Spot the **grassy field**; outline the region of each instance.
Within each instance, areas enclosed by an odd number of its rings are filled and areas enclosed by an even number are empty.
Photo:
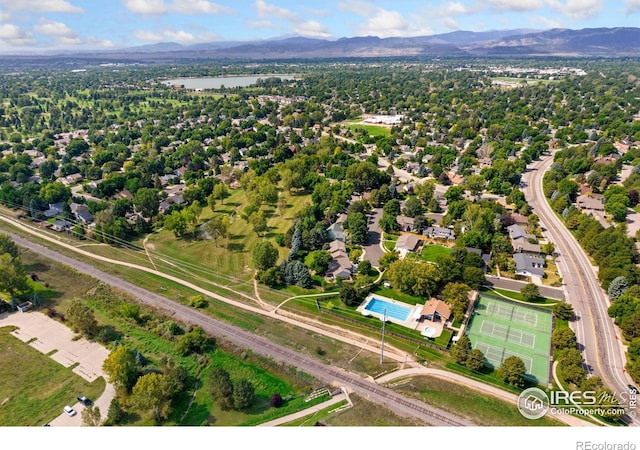
[[[489,293],[497,294],[498,297],[506,297],[510,299],[521,301],[525,301],[521,293],[516,291],[514,291],[498,288],[481,288],[481,291],[485,291]],[[539,297],[538,300],[531,302],[525,302],[537,306],[552,306],[558,302],[558,300],[545,297]]]
[[[511,83],[521,83],[530,85],[541,84],[546,85],[550,83],[557,83],[558,80],[534,79],[519,78],[511,77],[493,77],[491,81],[497,81]]]
[[[369,136],[378,137],[387,137],[391,135],[391,130],[389,127],[367,124],[355,123],[347,126],[348,129],[352,131],[356,135],[362,134],[361,130],[365,130]]]
[[[404,383],[398,383],[393,389],[408,396],[413,396],[425,402],[464,417],[480,426],[563,426],[558,421],[544,417],[537,420],[530,420],[523,417],[518,411],[516,406],[490,396],[478,393],[461,385],[443,380],[439,378],[427,376],[422,376],[409,379]]]
[[[439,245],[425,245],[421,253],[420,258],[426,261],[435,262],[436,257],[442,255],[449,255],[451,252],[451,248]]]
[[[81,392],[89,398],[97,398],[105,389],[105,381],[101,378],[90,383],[42,353],[9,334],[14,327],[2,327],[0,331],[0,426],[35,426],[44,424],[61,414],[63,407],[67,404],[73,405],[76,401],[76,395]]]

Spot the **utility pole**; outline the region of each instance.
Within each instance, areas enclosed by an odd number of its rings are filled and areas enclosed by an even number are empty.
[[[386,313],[387,311],[385,307],[384,311],[382,329],[381,345],[380,364],[384,363],[383,362],[384,345],[385,327],[387,317]]]

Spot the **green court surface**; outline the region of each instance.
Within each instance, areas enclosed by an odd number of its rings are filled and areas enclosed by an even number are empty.
[[[467,327],[466,333],[471,341],[472,347],[482,351],[488,364],[495,368],[499,367],[508,356],[519,356],[525,364],[527,376],[540,385],[547,385],[549,381],[549,375],[552,323],[552,312],[533,308],[487,295],[480,295],[476,303],[473,315]]]

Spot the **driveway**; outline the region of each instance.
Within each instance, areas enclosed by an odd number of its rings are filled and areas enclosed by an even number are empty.
[[[382,216],[383,212],[382,208],[376,208],[372,210],[371,214],[367,215],[368,221],[368,235],[366,243],[363,247],[364,251],[363,259],[370,261],[372,266],[377,267],[379,259],[384,253],[384,252],[381,246],[382,230],[379,225],[379,221]]]
[[[19,327],[10,334],[45,354],[49,354],[52,359],[66,367],[78,364],[71,371],[90,382],[100,377],[107,379],[102,370],[102,364],[110,352],[100,344],[82,338],[74,340],[75,335],[69,328],[39,312],[32,311],[24,313],[18,312],[0,315],[0,327],[11,326]],[[85,407],[76,401],[68,403],[78,412],[75,416],[71,417],[62,412],[60,416],[50,422],[51,426],[82,426],[81,412]],[[99,407],[104,419],[115,393],[113,386],[107,383],[106,388],[100,398],[94,400],[94,404]]]

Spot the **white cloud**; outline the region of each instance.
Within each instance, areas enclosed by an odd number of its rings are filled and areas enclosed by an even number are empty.
[[[61,22],[57,22],[44,19],[42,19],[40,24],[35,26],[35,30],[40,33],[46,35],[60,37],[64,37],[68,38],[76,36],[76,33],[67,25]]]
[[[625,3],[627,7],[627,13],[632,13],[640,11],[640,0],[625,0]]]
[[[556,19],[553,19],[542,16],[538,16],[532,20],[532,24],[534,28],[538,28],[538,25],[541,25],[543,29],[561,28],[565,28],[562,22]]]
[[[259,17],[268,18],[276,18],[291,21],[295,21],[299,19],[299,16],[295,13],[287,9],[279,7],[275,5],[267,3],[263,0],[256,0],[254,6],[257,11]]]
[[[138,30],[134,32],[134,35],[138,40],[150,42],[159,42],[172,41],[180,43],[193,43],[197,41],[196,37],[192,34],[183,30],[177,30],[168,28],[161,30]]]
[[[228,7],[219,5],[210,1],[204,0],[175,0],[171,3],[167,3],[163,0],[123,0],[124,6],[132,12],[145,15],[157,15],[169,13],[190,14],[194,15],[201,14],[216,14],[229,13],[235,11]]]
[[[10,20],[10,14],[0,10],[0,22],[5,22]]]
[[[124,0],[124,6],[132,12],[140,14],[163,14],[169,11],[163,0]]]
[[[216,14],[229,13],[234,11],[233,9],[228,7],[219,5],[210,1],[204,0],[176,0],[169,6],[170,12],[189,14]]]
[[[313,20],[309,20],[298,24],[294,24],[292,28],[293,32],[298,34],[309,37],[322,38],[328,38],[332,36],[331,33],[325,26],[318,22]]]
[[[85,11],[81,8],[75,6],[68,1],[64,0],[0,0],[0,4],[11,10],[24,10],[38,12],[55,12],[78,13]]]
[[[456,21],[449,17],[448,17],[444,19],[443,23],[447,28],[455,31],[460,30],[460,26]]]
[[[415,15],[409,20],[397,11],[384,9],[371,4],[372,3],[365,3],[359,0],[349,0],[344,2],[339,3],[339,8],[344,11],[350,12],[366,20],[356,28],[356,34],[361,36],[366,35],[384,38],[389,37],[401,37],[427,35],[432,34],[431,30],[427,28],[423,28],[420,23],[424,19],[419,16]]]
[[[462,3],[458,2],[450,2],[440,8],[440,12],[445,15],[459,15],[472,13],[474,10],[466,5]]]
[[[276,29],[280,28],[280,26],[275,24],[272,22],[268,20],[261,20],[257,21],[253,21],[245,22],[245,25],[250,28],[255,29]]]
[[[31,32],[25,31],[13,24],[2,24],[0,27],[0,42],[7,45],[16,47],[28,45],[33,44],[35,41]]]
[[[584,19],[592,17],[598,14],[604,5],[604,0],[567,0],[564,2],[557,0],[545,0],[550,7],[560,12],[566,16],[575,19]]]
[[[542,0],[486,0],[486,2],[490,4],[497,9],[501,11],[529,11],[542,8],[545,6]]]

